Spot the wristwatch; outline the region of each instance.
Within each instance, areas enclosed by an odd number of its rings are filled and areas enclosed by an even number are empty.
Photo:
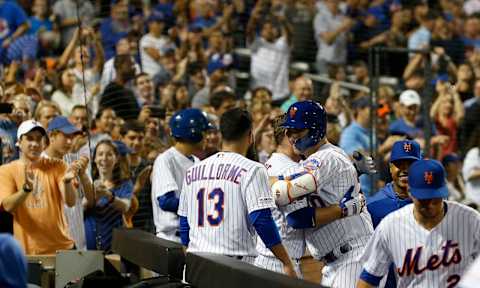
[[[29,193],[33,191],[33,188],[31,187],[32,186],[26,183],[24,183],[22,187],[22,189],[25,193]]]

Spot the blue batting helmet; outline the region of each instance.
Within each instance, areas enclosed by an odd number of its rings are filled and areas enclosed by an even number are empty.
[[[189,142],[196,143],[200,142],[203,138],[203,132],[208,129],[208,121],[205,115],[200,109],[190,108],[179,111],[174,114],[170,120],[169,124],[172,136],[178,139],[185,140]]]
[[[296,102],[288,108],[284,122],[281,126],[287,129],[309,129],[308,134],[294,143],[295,148],[300,151],[304,151],[309,148],[317,144],[320,140],[324,138],[326,134],[327,115],[323,106],[316,102],[309,100],[306,101]]]

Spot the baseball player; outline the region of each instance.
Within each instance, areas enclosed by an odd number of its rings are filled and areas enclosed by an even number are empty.
[[[272,189],[278,206],[290,203],[293,199],[308,195],[300,199],[293,212],[287,211],[287,223],[294,228],[304,228],[307,246],[313,257],[325,263],[322,273],[322,285],[333,287],[354,287],[360,273],[362,265],[357,259],[374,230],[368,212],[363,211],[364,197],[359,193],[360,187],[357,173],[351,159],[339,148],[329,143],[325,136],[326,132],[326,112],[321,105],[313,101],[301,101],[291,105],[287,111],[285,121],[282,126],[287,129],[286,135],[293,144],[295,152],[308,158],[301,163],[301,172],[293,174],[288,173],[273,184]]]
[[[421,158],[421,150],[420,146],[416,141],[408,140],[400,140],[393,144],[390,159],[389,168],[393,181],[387,184],[372,197],[367,199],[367,209],[370,214],[372,219],[373,226],[375,229],[383,218],[390,213],[399,209],[408,204],[412,203],[408,193],[408,169],[410,165]],[[388,274],[385,286],[385,288],[392,288],[396,287],[395,273],[392,265]]]
[[[253,143],[252,120],[248,112],[239,108],[235,108],[223,114],[220,121],[220,129],[223,141],[221,151],[196,164],[187,170],[182,188],[178,213],[180,217],[180,232],[183,245],[187,246],[187,252],[206,252],[230,256],[252,264],[256,255],[254,230],[256,231],[267,248],[282,262],[285,273],[291,276],[295,276],[293,265],[285,248],[281,243],[281,239],[270,209],[276,207],[270,191],[267,172],[264,166],[245,157],[249,146]]]
[[[480,251],[480,213],[462,204],[445,200],[448,196],[448,190],[445,180],[445,172],[443,167],[437,160],[418,160],[410,166],[408,176],[409,190],[413,203],[402,208],[388,215],[380,223],[369,242],[362,257],[365,262],[364,267],[357,284],[357,288],[373,287],[377,286],[379,281],[387,272],[391,263],[394,263],[397,276],[397,287],[456,287],[466,269],[474,260]]]
[[[173,241],[180,243],[179,232],[179,220],[177,214],[180,193],[186,170],[199,160],[193,154],[193,152],[202,148],[203,133],[207,130],[208,124],[207,119],[201,111],[197,109],[186,109],[178,112],[172,116],[169,123],[171,135],[175,140],[175,144],[156,158],[153,166],[152,179],[152,201],[154,222],[156,229],[156,235],[161,238]]]
[[[285,129],[279,126],[283,123],[284,115],[280,115],[273,121],[274,139],[277,144],[277,149],[266,162],[265,165],[269,176],[277,176],[281,175],[288,170],[292,168],[298,167],[298,163],[301,159],[294,151],[292,146],[285,135]],[[304,230],[300,229],[294,229],[288,226],[284,214],[277,208],[271,208],[272,215],[281,236],[283,245],[286,247],[294,265],[295,271],[299,277],[302,275],[300,267],[300,259],[304,254],[306,245],[305,242]],[[279,273],[284,273],[283,265],[265,245],[261,239],[257,239],[257,243],[256,248],[259,254],[255,259],[255,266]]]

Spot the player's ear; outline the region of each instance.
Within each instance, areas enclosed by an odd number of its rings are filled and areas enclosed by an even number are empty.
[[[253,130],[250,130],[249,132],[249,136],[248,140],[249,138],[248,144],[249,146],[254,144],[255,140],[254,133],[253,135]]]

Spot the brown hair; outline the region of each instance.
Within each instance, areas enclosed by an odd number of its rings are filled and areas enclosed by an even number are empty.
[[[97,150],[98,147],[103,144],[110,146],[113,150],[118,160],[113,169],[112,174],[112,181],[115,185],[119,185],[122,182],[130,179],[130,174],[129,170],[128,163],[125,158],[120,155],[116,146],[110,139],[106,139],[97,143],[94,152],[93,157],[93,161],[95,161]],[[94,164],[92,169],[93,175],[93,180],[98,179],[99,175],[98,168]]]
[[[277,145],[279,145],[283,140],[285,136],[285,128],[281,127],[281,125],[284,121],[285,117],[285,114],[283,114],[274,118],[274,119],[272,122],[273,131],[274,139]]]

